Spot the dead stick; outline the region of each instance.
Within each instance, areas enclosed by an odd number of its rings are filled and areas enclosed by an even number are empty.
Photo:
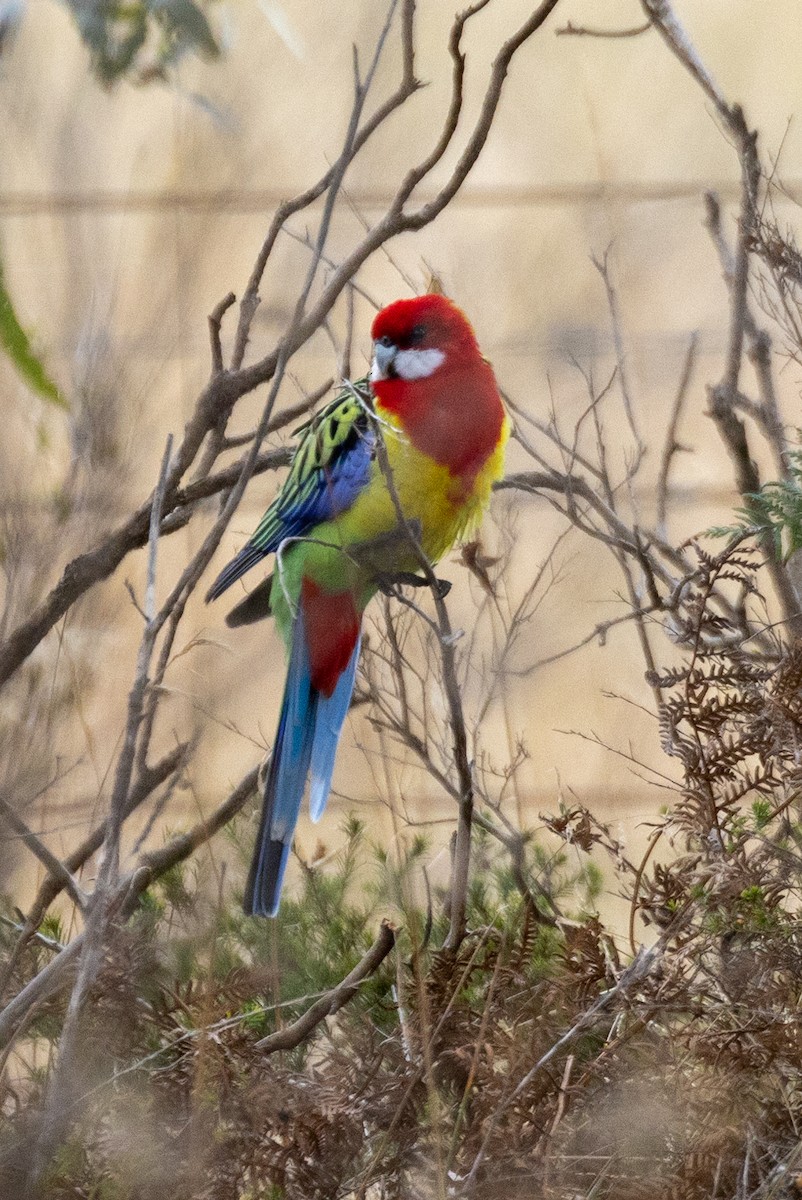
[[[260,1040],[256,1046],[267,1054],[296,1048],[311,1032],[321,1022],[338,1011],[357,994],[361,982],[372,975],[394,947],[396,934],[393,927],[385,918],[382,922],[377,938],[365,955],[349,974],[334,988],[328,991],[292,1024]]]

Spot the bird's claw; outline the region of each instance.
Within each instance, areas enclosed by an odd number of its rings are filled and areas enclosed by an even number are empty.
[[[391,595],[397,586],[407,586],[416,588],[429,587],[431,582],[425,577],[411,572],[399,572],[391,574],[384,574],[379,577],[379,588],[385,595]],[[452,587],[451,581],[437,578],[435,581],[437,594],[440,599],[445,599]]]

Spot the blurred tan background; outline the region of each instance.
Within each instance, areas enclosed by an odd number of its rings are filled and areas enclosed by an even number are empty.
[[[60,5],[45,1],[31,6],[0,60],[0,254],[17,310],[70,403],[67,415],[35,398],[2,359],[0,493],[5,544],[24,542],[25,571],[17,575],[7,617],[11,628],[69,561],[148,494],[169,431],[179,434],[209,370],[207,313],[228,290],[241,293],[276,202],[309,185],[337,155],[351,104],[351,44],[367,59],[387,11],[377,0],[221,2],[211,14],[226,47],[221,62],[184,61],[174,83],[101,90],[70,20]],[[490,142],[461,194],[432,227],[397,242],[365,266],[359,283],[379,304],[423,288],[431,269],[470,316],[505,391],[522,407],[545,420],[552,405],[568,429],[588,403],[580,366],[602,382],[616,363],[603,284],[590,258],[607,252],[621,307],[627,366],[649,455],[636,499],[648,512],[667,420],[691,334],[699,334],[699,351],[680,439],[695,449],[677,460],[670,536],[677,541],[729,517],[734,500],[728,464],[706,416],[706,386],[721,374],[728,298],[704,222],[704,190],[715,187],[730,214],[737,200],[738,164],[701,92],[653,32],[621,41],[555,35],[568,23],[626,29],[644,20],[635,0],[566,0],[514,63]],[[38,652],[29,670],[0,694],[4,787],[59,853],[107,801],[140,627],[124,583],[143,584],[141,554],[89,596]],[[625,758],[630,754],[674,778],[675,767],[662,757],[633,628],[625,626],[598,644],[509,682],[505,706],[490,713],[483,746],[499,764],[519,736],[531,755],[517,776],[517,801],[527,826],[574,796],[594,810],[635,854],[649,816],[671,797]],[[204,730],[189,788],[164,818],[175,829],[191,810],[211,808],[271,744],[284,668],[278,639],[269,624],[232,632],[224,626],[225,603],[206,610],[198,601],[178,642],[202,639],[170,671],[171,701],[160,742]],[[801,180],[799,106],[802,27],[798,0],[758,6],[750,0],[677,0],[677,9],[727,98],[741,101],[792,195]],[[416,73],[429,84],[388,125],[345,183],[353,211],[340,210],[329,250],[335,259],[380,212],[406,167],[430,149],[450,85],[445,45],[454,10],[445,0],[420,0]],[[515,665],[520,670],[573,644],[622,609],[622,581],[607,551],[571,533],[559,546]],[[378,842],[392,834],[376,784],[378,743],[364,721],[353,718],[344,737],[334,785],[365,818]],[[308,251],[285,237],[268,274],[254,328],[253,357],[267,351],[286,316]],[[468,30],[468,130],[493,54],[532,6],[515,0],[495,0]],[[544,501],[517,501],[509,590],[522,590],[564,526]],[[293,365],[279,402],[290,404],[336,371],[336,348],[322,335]],[[253,481],[213,567],[242,544],[275,491],[269,474]],[[162,595],[207,530],[213,510],[164,543],[158,583]],[[449,806],[408,766],[393,783],[415,816],[451,817]],[[450,565],[454,620],[469,628],[478,597],[462,569]],[[796,424],[801,368],[777,359],[788,424]],[[620,403],[606,416],[608,444],[621,461],[632,448]],[[368,364],[371,306],[358,299],[354,373]],[[397,39],[390,39],[377,84],[377,98],[388,94],[399,71]],[[336,816],[314,832],[301,828],[301,845],[338,845]],[[264,397],[260,392],[238,405],[236,429],[251,429]],[[782,225],[798,215],[790,199],[777,210]],[[487,547],[507,544],[489,522]],[[454,165],[454,153],[437,170],[432,186]],[[495,511],[506,526],[508,502],[500,499]],[[591,743],[595,734],[620,755]],[[232,855],[217,839],[218,859]]]

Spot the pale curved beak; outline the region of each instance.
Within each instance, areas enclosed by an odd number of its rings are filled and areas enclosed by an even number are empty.
[[[398,350],[394,344],[385,344],[376,342],[374,346],[374,354],[371,378],[374,381],[386,379],[394,377],[395,373],[393,366]]]

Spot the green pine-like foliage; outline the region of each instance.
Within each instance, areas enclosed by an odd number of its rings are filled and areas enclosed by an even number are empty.
[[[767,482],[758,492],[745,494],[745,504],[734,511],[739,520],[730,525],[714,527],[707,531],[710,536],[742,539],[754,535],[769,539],[776,558],[783,563],[802,547],[802,449],[794,449],[788,453],[788,472],[786,478]]]

